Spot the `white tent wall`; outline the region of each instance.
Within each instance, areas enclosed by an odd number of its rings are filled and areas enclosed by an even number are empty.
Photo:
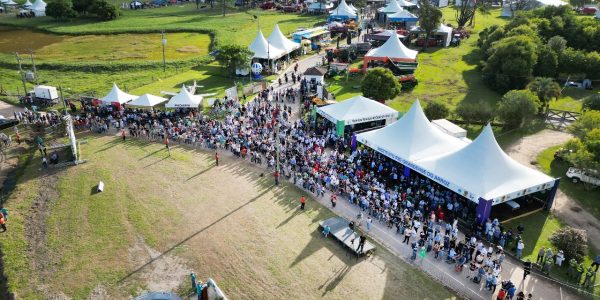
[[[375,121],[382,120],[395,120],[398,115],[397,111],[377,101],[361,96],[356,96],[344,101],[333,104],[317,108],[317,113],[334,123],[338,121],[344,121],[345,125],[351,125]]]

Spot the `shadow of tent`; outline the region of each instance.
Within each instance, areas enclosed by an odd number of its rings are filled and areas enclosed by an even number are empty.
[[[332,237],[326,238],[322,235],[320,227],[311,233],[311,239],[305,246],[294,260],[289,267],[292,268],[324,247],[329,251],[347,266],[353,266],[364,259],[357,259],[357,256],[343,245]]]

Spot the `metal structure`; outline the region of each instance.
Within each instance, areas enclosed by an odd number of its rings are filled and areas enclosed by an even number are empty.
[[[577,120],[582,113],[576,112],[568,111],[553,109],[547,109],[545,117],[545,123],[551,127],[556,130],[563,130]]]

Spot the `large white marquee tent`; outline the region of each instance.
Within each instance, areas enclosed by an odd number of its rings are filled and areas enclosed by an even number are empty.
[[[153,107],[168,100],[168,99],[162,97],[156,96],[149,94],[145,94],[141,96],[140,96],[128,103],[128,105],[134,106],[147,107]]]
[[[534,169],[522,165],[511,158],[501,149],[496,140],[490,125],[486,126],[480,135],[472,142],[454,137],[442,131],[427,120],[417,99],[406,114],[396,122],[386,127],[357,135],[357,141],[407,167],[404,172],[407,177],[412,169],[477,204],[477,218],[479,222],[485,221],[490,215],[493,205],[504,203],[514,199],[540,191],[552,190],[546,197],[546,208],[550,209],[559,181]]]
[[[264,36],[261,29],[259,30],[257,35],[253,42],[250,45],[248,49],[254,53],[254,58],[267,59],[271,60],[280,58],[285,55],[285,51],[270,44]]]
[[[46,8],[47,4],[42,0],[36,0],[32,5],[30,8],[34,13],[36,17],[45,16]]]
[[[288,54],[300,48],[300,44],[292,41],[285,37],[279,27],[277,23],[267,40],[270,45],[276,48],[284,50],[284,54]]]
[[[398,2],[394,0],[391,0],[387,5],[383,7],[378,9],[378,12],[382,13],[386,13],[386,14],[399,12],[404,10]]]

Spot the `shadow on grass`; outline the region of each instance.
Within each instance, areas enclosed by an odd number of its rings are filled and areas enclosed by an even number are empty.
[[[533,249],[541,238],[547,238],[547,236],[542,234],[545,225],[549,217],[549,213],[545,211],[540,211],[533,214],[523,217],[515,219],[503,224],[505,226],[505,230],[511,229],[516,235],[517,231],[516,228],[520,224],[524,225],[524,230],[522,237],[524,241],[525,247],[523,250],[523,257],[526,257],[532,254],[539,249]],[[505,250],[515,254],[515,245],[514,238],[511,245],[506,247]]]
[[[600,188],[591,188],[587,187],[582,183],[575,184],[565,176],[569,166],[568,162],[553,160],[550,164],[550,175],[553,177],[558,177],[563,178],[560,183],[560,189],[567,195],[573,199],[582,207],[581,209],[587,211],[597,218],[600,218],[600,202],[598,201],[600,198]],[[597,224],[587,224],[599,230],[600,230],[599,225]]]

